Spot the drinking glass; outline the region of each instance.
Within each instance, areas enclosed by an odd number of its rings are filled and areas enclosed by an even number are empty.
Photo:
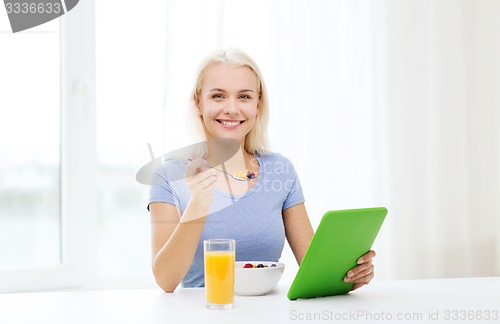
[[[234,293],[234,278],[235,256],[235,241],[231,239],[212,239],[210,240],[204,240],[204,260],[205,290],[207,307],[211,309],[230,309],[233,307]]]

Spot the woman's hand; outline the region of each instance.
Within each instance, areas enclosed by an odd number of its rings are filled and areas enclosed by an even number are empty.
[[[369,283],[374,277],[374,265],[372,264],[372,260],[376,255],[375,251],[371,250],[369,252],[362,256],[357,260],[358,265],[349,270],[347,274],[344,278],[344,282],[350,282],[354,283],[352,290],[355,290]]]
[[[185,177],[187,184],[191,193],[191,202],[197,206],[208,210],[209,209],[213,199],[213,189],[215,185],[217,177],[217,171],[212,168],[208,168],[206,161],[199,158],[194,159],[188,164]]]

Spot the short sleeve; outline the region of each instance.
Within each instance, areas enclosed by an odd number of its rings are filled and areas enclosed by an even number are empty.
[[[305,200],[299,178],[293,165],[287,158],[286,160],[288,173],[287,171],[287,178],[285,182],[285,187],[288,192],[287,196],[283,204],[282,210],[284,210],[304,202]]]
[[[175,165],[171,163],[163,165],[153,174],[149,192],[149,195],[147,207],[149,211],[149,204],[155,202],[162,202],[171,204],[177,206],[179,209],[181,206],[179,184],[180,181],[184,181],[183,176],[182,169],[179,165]]]

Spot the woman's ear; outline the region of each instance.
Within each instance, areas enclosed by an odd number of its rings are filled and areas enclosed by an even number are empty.
[[[200,116],[202,116],[202,111],[201,111],[199,98],[196,96],[195,95],[193,99],[194,103],[194,107],[196,111],[196,113]]]

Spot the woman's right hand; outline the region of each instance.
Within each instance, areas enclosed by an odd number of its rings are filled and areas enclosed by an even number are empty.
[[[191,193],[191,198],[190,203],[194,204],[208,212],[213,200],[213,191],[217,177],[217,172],[214,168],[209,168],[206,161],[199,158],[195,158],[188,164],[185,176],[185,179]]]

